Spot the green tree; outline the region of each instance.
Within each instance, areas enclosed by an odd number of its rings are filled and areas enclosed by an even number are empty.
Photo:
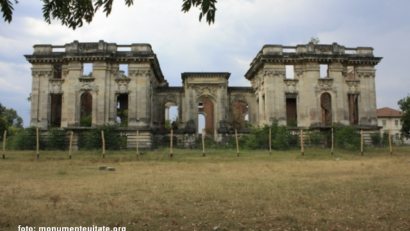
[[[103,12],[105,12],[106,16],[109,16],[112,10],[114,0],[41,0],[43,3],[43,14],[44,20],[50,24],[52,19],[60,20],[62,24],[74,30],[78,27],[82,27],[84,22],[89,23],[91,22],[96,12],[101,8],[103,8]],[[205,17],[208,24],[214,23],[216,10],[217,10],[215,4],[218,2],[215,0],[183,0],[182,9],[184,13],[188,12],[193,7],[200,8],[199,21],[204,17]],[[0,0],[0,5],[4,20],[9,23],[12,21],[13,9],[14,11],[13,4],[17,4],[18,0]],[[132,0],[124,0],[126,6],[130,7],[134,1]]]
[[[0,136],[1,138],[4,131],[5,130],[9,130],[10,127],[14,127],[19,129],[23,128],[23,121],[22,119],[17,113],[14,109],[9,109],[5,107],[0,103]]]
[[[401,130],[402,136],[403,136],[408,139],[410,138],[410,95],[408,95],[408,96],[398,101],[399,108],[403,111],[403,114],[401,118],[402,126]]]

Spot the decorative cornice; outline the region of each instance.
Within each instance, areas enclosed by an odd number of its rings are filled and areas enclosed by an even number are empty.
[[[284,71],[269,71],[265,70],[264,72],[264,76],[283,76],[287,73]]]
[[[151,73],[151,70],[130,70],[129,72],[129,76],[132,77],[149,77]]]
[[[374,78],[375,76],[375,72],[373,71],[374,72],[370,71],[371,72],[367,71],[356,71],[357,75],[359,78],[364,77],[370,77]]]
[[[32,75],[35,76],[39,76],[37,77],[43,76],[47,77],[52,75],[52,71],[32,71]]]

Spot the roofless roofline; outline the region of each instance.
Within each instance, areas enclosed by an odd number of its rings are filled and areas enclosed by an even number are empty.
[[[181,73],[181,76],[182,80],[185,80],[185,78],[192,77],[223,77],[227,79],[230,77],[231,73],[227,72],[183,72],[185,73]]]
[[[251,80],[256,72],[262,64],[266,62],[291,65],[300,64],[304,62],[311,62],[328,63],[335,61],[351,65],[376,65],[380,62],[382,58],[373,56],[373,47],[365,47],[347,48],[336,43],[328,44],[315,44],[311,42],[307,44],[299,44],[295,46],[287,46],[272,44],[264,45],[250,64],[250,67],[245,75],[246,79]]]

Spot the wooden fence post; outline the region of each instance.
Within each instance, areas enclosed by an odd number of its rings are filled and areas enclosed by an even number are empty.
[[[239,157],[239,146],[238,142],[237,129],[235,129],[235,135],[237,150],[237,157]]]
[[[391,135],[391,130],[389,130],[389,143],[390,153],[392,156],[392,148]]]
[[[102,141],[102,150],[103,158],[105,158],[105,142],[104,131],[101,131]]]
[[[363,149],[364,143],[363,145],[364,141],[363,134],[363,130],[361,130],[361,154],[363,157]]]
[[[271,138],[271,126],[269,129],[269,150],[270,156],[272,151]]]
[[[204,142],[205,139],[205,134],[206,136],[205,131],[205,129],[202,129],[202,139],[203,153],[203,157],[205,157],[205,140]]]
[[[304,150],[303,135],[303,131],[301,128],[300,132],[300,136],[301,148],[301,155],[304,156]]]
[[[170,157],[172,160],[173,156],[173,129],[171,129],[170,136]]]
[[[36,152],[37,154],[36,155],[38,159],[39,157],[39,130],[37,126],[36,131]]]
[[[334,149],[334,130],[332,126],[331,131],[331,143],[332,141],[331,146],[331,155],[333,155]]]
[[[69,159],[73,158],[72,157],[71,155],[72,149],[72,144],[73,136],[73,132],[72,130],[70,135],[69,150]]]
[[[139,132],[137,129],[136,134],[136,155],[138,159],[139,157]]]
[[[5,159],[5,152],[6,142],[7,130],[4,131],[3,142],[3,159]]]

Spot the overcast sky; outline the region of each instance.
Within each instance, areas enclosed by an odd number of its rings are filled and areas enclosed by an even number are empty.
[[[410,51],[410,0],[404,0],[262,0],[220,0],[217,4],[216,24],[210,25],[198,21],[199,12],[195,9],[185,14],[181,12],[182,1],[162,0],[136,0],[133,7],[128,8],[124,5],[124,1],[116,0],[112,13],[107,19],[102,12],[98,12],[92,23],[74,31],[55,21],[50,25],[43,21],[41,9],[41,1],[20,1],[15,7],[12,23],[0,22],[0,103],[9,108],[15,108],[24,121],[24,125],[28,127],[30,106],[27,101],[31,88],[31,66],[24,58],[23,54],[32,54],[34,44],[45,44],[62,45],[77,40],[81,42],[97,42],[101,40],[116,44],[150,43],[159,60],[164,76],[172,86],[181,86],[181,72],[231,72],[229,86],[251,86],[244,76],[250,63],[264,44],[277,44],[288,45],[305,44],[313,37],[318,37],[321,44],[330,44],[334,42],[347,47],[369,46],[374,48],[374,55],[384,59],[376,67],[376,82],[377,108],[389,107],[398,109],[397,101],[410,93],[410,84],[408,66]]]

